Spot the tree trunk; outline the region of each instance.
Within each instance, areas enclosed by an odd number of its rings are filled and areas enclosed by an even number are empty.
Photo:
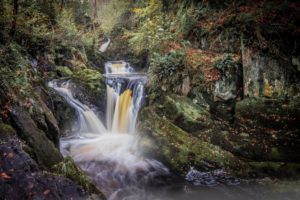
[[[65,0],[61,0],[61,2],[60,9],[63,10],[65,4]]]
[[[94,20],[96,20],[97,16],[97,0],[94,0]]]
[[[19,7],[18,0],[13,0],[13,18],[11,26],[11,36],[13,37],[15,34],[17,26],[17,20]]]

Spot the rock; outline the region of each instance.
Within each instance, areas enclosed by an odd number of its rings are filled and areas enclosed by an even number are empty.
[[[93,194],[97,195],[98,199],[105,199],[105,197],[103,193],[94,185],[90,179],[75,163],[72,159],[71,157],[67,157],[63,161],[59,163],[54,166],[53,167],[54,172],[64,176],[70,179],[81,186],[87,191],[90,193],[88,194]]]
[[[199,38],[198,39],[199,43],[199,47],[202,49],[210,50],[215,52],[224,53],[229,53],[227,52],[234,53],[238,53],[238,49],[240,48],[240,37],[236,35],[236,34],[229,31],[223,30],[219,30],[217,31],[212,33],[208,32]]]
[[[88,193],[81,187],[68,179],[61,176],[54,175],[50,173],[44,172],[39,169],[37,163],[26,153],[22,150],[21,143],[16,140],[10,140],[9,142],[0,145],[0,155],[1,153],[0,162],[0,199],[89,199]]]
[[[5,124],[0,121],[0,142],[5,142],[11,138],[15,137],[16,135],[17,137],[17,134],[15,130],[15,129],[12,128],[9,124]]]
[[[45,89],[41,87],[37,87],[34,92],[35,100],[31,100],[32,110],[30,113],[31,114],[31,118],[34,120],[38,127],[40,129],[45,132],[50,141],[52,141],[58,149],[59,146],[60,130],[58,126],[58,123],[52,112],[48,107],[42,97],[46,91]]]
[[[161,106],[157,106],[156,111],[162,115],[160,116],[165,116],[172,122],[184,130],[190,133],[194,133],[203,129],[208,128],[212,125],[211,117],[208,111],[204,108],[192,102],[189,98],[175,95],[169,95],[162,98],[161,102]]]
[[[154,156],[165,163],[173,170],[182,174],[186,173],[188,169],[192,166],[202,170],[208,170],[220,168],[228,168],[232,169],[243,168],[243,162],[242,162],[230,153],[223,150],[218,147],[203,141],[187,133],[173,124],[168,120],[158,115],[151,106],[142,110],[140,116],[140,120],[138,124],[138,127],[141,139],[140,145],[144,152],[146,154]]]
[[[187,77],[183,79],[182,88],[181,93],[185,96],[187,96],[189,93],[191,89],[191,85],[189,76],[187,76]]]
[[[269,56],[265,56],[260,52],[256,52],[248,48],[242,48],[242,56],[244,79],[244,95],[248,97],[260,97],[277,98],[281,98],[286,96],[291,97],[300,92],[298,83],[299,81],[299,71],[292,66],[292,62],[288,62],[284,59],[274,58]]]
[[[74,96],[76,99],[92,108],[98,108],[98,110],[97,110],[99,114],[101,119],[105,119],[106,103],[106,87],[105,80],[103,76],[99,71],[95,70],[87,69],[89,70],[82,70],[79,74],[75,74],[75,75],[70,85],[71,89],[73,92]]]
[[[40,95],[44,102],[46,102],[47,107],[50,108],[50,109],[54,116],[58,124],[59,129],[61,130],[61,134],[64,136],[70,134],[72,131],[73,124],[76,120],[76,113],[75,109],[70,106],[63,97],[58,94],[55,90],[51,88],[47,88],[47,93],[43,92],[39,93],[42,95]]]
[[[240,96],[240,91],[243,85],[243,80],[242,67],[240,61],[240,57],[233,57],[235,56],[229,54],[225,55],[215,62],[215,66],[220,70],[221,74],[221,75],[220,79],[216,81],[215,85],[215,89],[213,93],[215,101],[226,101],[230,100],[235,99],[239,96]]]
[[[264,161],[298,162],[300,161],[299,150],[300,152],[300,127],[299,118],[300,114],[298,105],[291,102],[286,102],[261,98],[251,99],[248,98],[236,104],[236,113],[235,117],[236,131],[238,133],[245,133],[249,135],[248,140],[241,140],[241,135],[235,134],[231,140],[236,141],[239,147],[238,154],[247,158],[255,160]]]
[[[261,98],[253,99],[248,98],[237,103],[236,107],[234,124],[231,125],[223,121],[215,121],[214,123],[215,131],[208,131],[201,134],[201,138],[230,152],[237,156],[255,161],[288,162],[299,162],[299,146],[300,142],[299,127],[299,112],[298,105],[291,102],[285,102]]]
[[[18,106],[14,106],[10,114],[11,120],[14,127],[17,131],[19,137],[25,141],[26,141],[33,151],[32,151],[34,158],[43,168],[50,168],[54,165],[62,161],[63,158],[58,149],[56,149],[53,143],[48,139],[46,135],[43,131],[39,129],[33,120],[27,112],[22,107]]]

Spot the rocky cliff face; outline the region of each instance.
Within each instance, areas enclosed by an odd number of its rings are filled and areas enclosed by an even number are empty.
[[[160,50],[154,49],[155,53],[150,61],[149,78],[149,109],[155,114],[191,136],[195,143],[202,141],[210,143],[230,152],[244,161],[251,170],[247,172],[266,176],[283,175],[285,170],[280,164],[288,166],[287,175],[295,174],[299,165],[298,154],[300,142],[299,109],[300,80],[299,67],[299,47],[298,43],[299,35],[297,31],[298,23],[294,20],[299,18],[299,14],[295,13],[300,4],[291,2],[286,3],[257,1],[255,6],[249,2],[238,3],[231,1],[226,5],[215,5],[212,0],[207,2],[211,7],[201,4],[198,18],[193,28],[178,37],[191,45],[182,45],[178,40],[161,42]],[[149,120],[159,124],[160,119],[154,120],[144,112],[140,122],[141,131],[150,136],[154,141],[158,141],[162,138],[169,138],[170,131],[162,125],[150,130],[146,126]],[[201,155],[195,147],[185,148],[184,138],[181,144],[179,141],[177,150],[178,156],[188,150],[190,155]],[[195,164],[187,158],[181,162],[188,166]],[[173,146],[163,150],[162,155],[172,152]],[[176,13],[176,7],[169,6],[172,10]],[[273,27],[275,22],[282,28]],[[276,171],[276,165],[280,170]],[[177,60],[172,58],[176,55]]]
[[[296,82],[299,81],[299,71],[293,66],[291,57],[286,60],[279,58],[267,56],[255,51],[248,48],[243,48],[242,53],[243,66],[244,94],[247,97],[262,97],[279,99],[280,98],[292,98],[299,93],[299,87]]]

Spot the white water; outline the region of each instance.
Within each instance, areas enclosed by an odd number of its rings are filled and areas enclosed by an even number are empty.
[[[82,134],[91,133],[98,134],[102,133],[106,133],[107,131],[103,124],[102,123],[96,115],[90,108],[74,98],[72,93],[69,88],[69,81],[67,81],[63,82],[59,87],[57,81],[50,81],[48,85],[57,91],[60,95],[64,97],[69,104],[77,111],[79,127],[79,129],[78,133]]]
[[[111,78],[107,76],[107,119],[106,117],[107,130],[103,125],[95,113],[87,106],[75,99],[69,86],[69,80],[60,84],[56,81],[49,82],[49,86],[55,89],[59,94],[65,98],[70,105],[76,109],[80,128],[73,136],[61,139],[61,152],[66,156],[71,156],[78,165],[85,171],[86,171],[97,185],[105,194],[110,200],[125,199],[131,199],[140,200],[145,194],[145,187],[162,177],[170,175],[168,169],[159,162],[155,160],[143,158],[139,153],[140,151],[137,146],[137,142],[135,134],[135,128],[138,112],[142,104],[144,95],[144,77],[127,77],[121,75],[130,74],[133,70],[127,63],[119,62],[106,64],[107,74],[119,75]]]
[[[104,43],[100,46],[99,51],[101,52],[105,52],[106,51],[108,47],[111,42],[112,41],[108,38],[107,42]]]
[[[145,77],[139,76],[127,76],[135,74],[133,68],[126,62],[119,61],[117,62],[109,62],[105,64],[107,83],[107,98],[106,121],[107,129],[113,133],[134,133],[139,109],[141,107],[144,95],[144,91]]]

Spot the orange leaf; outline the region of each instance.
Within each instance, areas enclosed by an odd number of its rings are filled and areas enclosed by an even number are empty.
[[[3,173],[0,173],[0,178],[4,179],[8,179],[8,180],[12,178],[13,177],[8,176],[5,172],[1,172]]]

